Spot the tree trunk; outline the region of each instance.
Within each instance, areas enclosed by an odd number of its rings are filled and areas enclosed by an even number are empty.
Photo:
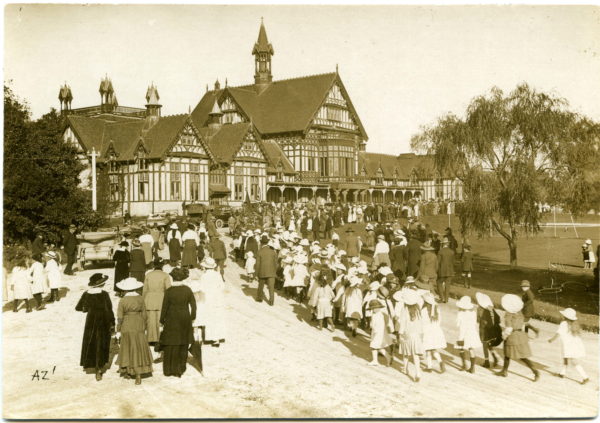
[[[517,245],[516,241],[512,240],[508,240],[510,255],[510,267],[514,269],[515,268],[517,267]]]

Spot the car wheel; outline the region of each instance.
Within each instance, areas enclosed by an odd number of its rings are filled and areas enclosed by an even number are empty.
[[[222,228],[223,226],[223,221],[221,219],[217,219],[215,222],[215,226],[218,228]]]

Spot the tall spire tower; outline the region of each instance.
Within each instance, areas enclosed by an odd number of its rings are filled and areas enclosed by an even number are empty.
[[[268,40],[263,20],[261,19],[261,24],[257,41],[254,46],[252,52],[255,58],[255,84],[261,85],[265,85],[272,82],[271,65],[271,57],[275,54],[272,46],[268,41]]]

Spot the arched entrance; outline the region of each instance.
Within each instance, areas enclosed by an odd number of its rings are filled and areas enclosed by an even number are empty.
[[[372,196],[372,202],[377,203],[383,203],[383,194],[381,191],[377,190],[378,191],[373,191]]]
[[[394,195],[392,191],[387,191],[385,194],[385,202],[393,202],[394,200]]]

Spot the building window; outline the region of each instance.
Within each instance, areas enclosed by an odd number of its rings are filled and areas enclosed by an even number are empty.
[[[244,187],[243,174],[243,167],[237,165],[234,170],[234,200],[239,201],[243,200]]]
[[[376,176],[376,184],[379,185],[383,185],[383,173],[381,169],[378,169]]]
[[[148,187],[149,183],[149,176],[147,172],[143,172],[138,174],[138,200],[140,201],[144,201],[148,200],[149,191]]]
[[[171,193],[170,200],[181,200],[181,167],[180,163],[170,163],[171,176]]]
[[[251,171],[251,190],[250,194],[252,199],[256,201],[260,201],[260,191],[259,182],[258,169],[256,168],[252,168]]]
[[[120,192],[119,175],[109,175],[110,193],[110,197],[111,201],[119,201],[120,199]]]
[[[226,185],[225,176],[225,172],[223,168],[218,167],[216,168],[211,169],[210,174],[209,180],[210,184],[221,185]]]
[[[190,196],[193,201],[198,201],[200,197],[199,195],[200,193],[200,175],[197,173],[192,173],[190,176]]]

